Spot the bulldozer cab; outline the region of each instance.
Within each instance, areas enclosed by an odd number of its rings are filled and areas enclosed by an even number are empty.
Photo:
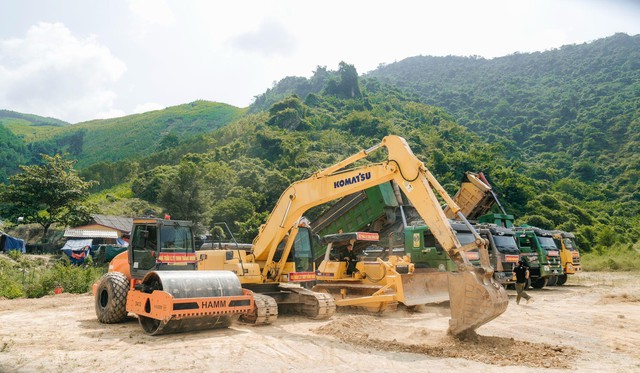
[[[327,235],[322,238],[321,242],[326,244],[326,248],[324,257],[318,268],[318,279],[322,279],[329,274],[332,280],[351,277],[358,277],[357,272],[365,273],[361,261],[376,261],[373,251],[377,253],[382,251],[380,247],[376,245],[379,240],[379,233],[365,232],[350,232],[348,233],[343,233]],[[352,248],[351,254],[347,248],[350,244]]]
[[[142,279],[150,270],[196,270],[196,259],[192,228],[190,222],[158,219],[145,219],[143,220],[134,220],[131,243],[129,249],[130,272],[133,278]]]

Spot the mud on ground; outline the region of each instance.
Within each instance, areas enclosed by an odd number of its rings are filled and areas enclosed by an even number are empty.
[[[640,273],[583,273],[573,277],[563,286],[528,291],[536,299],[531,305],[515,305],[515,292],[509,289],[510,303],[505,313],[477,330],[477,335],[462,341],[446,335],[450,310],[445,306],[423,307],[414,312],[399,310],[379,316],[361,314],[337,313],[331,320],[315,321],[283,314],[273,325],[258,327],[236,324],[227,329],[151,337],[144,334],[133,316],[122,324],[104,325],[97,322],[91,296],[64,294],[37,299],[0,300],[0,372],[269,372],[389,372],[393,371],[414,372],[456,371],[461,372],[502,372],[506,370],[522,372],[564,372],[575,371],[598,372],[621,372],[640,371],[640,299],[637,294],[640,284]]]

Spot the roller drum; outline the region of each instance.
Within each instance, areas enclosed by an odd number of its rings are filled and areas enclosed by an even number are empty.
[[[143,280],[143,284],[155,290],[161,290],[170,294],[175,298],[210,298],[230,296],[239,296],[243,293],[240,281],[234,273],[229,271],[154,271],[147,274]],[[153,335],[228,327],[237,315],[210,315],[177,319],[171,319],[167,321],[158,320],[144,316],[138,315],[139,323],[146,333]]]

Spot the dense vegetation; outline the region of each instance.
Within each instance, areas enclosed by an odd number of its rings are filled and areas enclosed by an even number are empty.
[[[459,57],[413,57],[378,69],[369,75],[401,87],[419,96],[421,101],[446,109],[457,122],[479,134],[485,141],[503,143],[512,160],[526,162],[527,174],[543,186],[527,203],[525,212],[545,217],[536,219],[539,225],[552,226],[562,223],[562,217],[553,215],[563,203],[571,203],[594,213],[595,220],[582,219],[581,224],[595,226],[601,223],[623,233],[630,227],[629,218],[636,222],[640,211],[640,67],[640,36],[617,35],[582,45],[569,45],[556,50],[529,54],[516,54],[491,60]]]
[[[12,116],[6,118],[0,117],[0,143],[12,143],[14,147],[26,146],[26,150],[21,151],[22,156],[21,160],[28,164],[39,163],[40,154],[66,153],[78,162],[78,167],[86,167],[103,162],[112,162],[124,159],[134,159],[178,145],[185,138],[217,129],[240,117],[246,111],[229,105],[204,101],[196,101],[191,103],[156,111],[119,118],[90,121],[73,125],[63,125],[47,118],[26,115],[27,120],[12,112]],[[6,181],[6,175],[14,174],[17,164],[25,163],[8,162],[0,164],[0,182]],[[10,137],[2,129],[3,125],[15,135]],[[1,160],[5,152],[2,148],[0,155]]]
[[[158,127],[143,130],[136,116],[114,120],[106,127],[103,121],[86,123],[83,150],[78,156],[82,177],[101,182],[95,191],[101,191],[102,208],[122,206],[122,214],[169,212],[173,218],[195,220],[206,228],[219,221],[229,222],[239,240],[251,241],[282,192],[288,185],[375,143],[389,133],[405,137],[414,151],[452,195],[457,190],[459,180],[465,171],[485,171],[505,206],[521,223],[576,232],[581,249],[605,254],[611,248],[631,254],[640,234],[640,157],[638,150],[640,88],[638,37],[618,35],[592,43],[539,53],[514,55],[492,60],[456,57],[417,57],[381,68],[369,76],[359,78],[355,67],[343,62],[335,72],[319,66],[311,78],[287,77],[258,98],[247,113],[237,110],[216,128],[172,135],[173,128],[162,111],[154,112],[145,125]],[[87,143],[105,126],[113,139],[121,130],[124,138],[147,142],[142,149],[120,142],[104,153],[87,153]],[[142,139],[136,136],[155,136],[155,140]]]
[[[57,258],[45,256],[39,257],[33,257],[21,254],[17,251],[12,251],[7,255],[0,255],[0,298],[6,298],[11,299],[23,297],[36,298],[52,294],[56,287],[61,287],[63,291],[76,294],[85,293],[91,290],[91,286],[107,270],[102,267],[92,266],[89,258],[85,266],[72,266],[66,257]]]

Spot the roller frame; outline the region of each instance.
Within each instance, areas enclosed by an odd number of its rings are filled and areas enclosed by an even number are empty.
[[[244,295],[234,296],[204,297],[196,298],[176,298],[164,291],[155,289],[152,293],[148,293],[133,289],[130,289],[127,298],[127,311],[138,315],[147,317],[165,322],[182,319],[221,315],[247,315],[252,313],[255,305],[254,304],[253,294],[250,290],[242,289]],[[175,310],[174,305],[192,303],[197,305],[198,309]],[[212,302],[216,302],[214,307],[205,309],[202,306],[203,302],[207,303]],[[148,300],[151,305],[149,313],[145,308]],[[245,303],[249,304],[235,305],[230,304],[235,301]],[[223,306],[219,302],[224,302]]]

